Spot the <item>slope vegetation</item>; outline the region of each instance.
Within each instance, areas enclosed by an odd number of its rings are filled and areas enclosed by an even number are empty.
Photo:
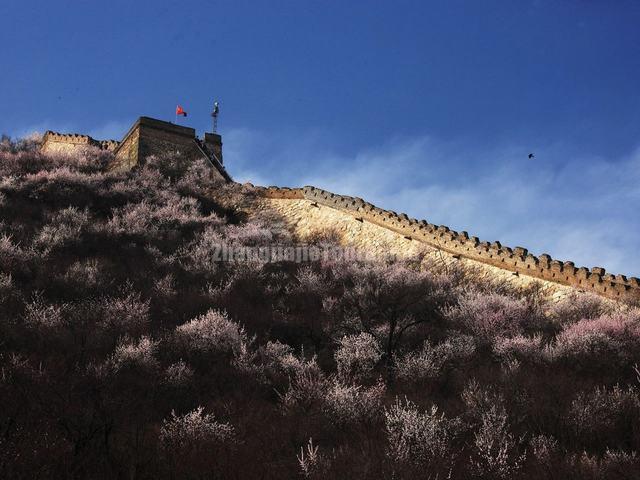
[[[251,187],[212,184],[205,165],[186,165],[176,155],[149,159],[144,167],[129,173],[107,173],[104,168],[110,154],[96,149],[70,156],[43,156],[28,142],[4,142],[0,161],[0,478],[22,479],[387,478],[574,478],[587,479],[632,478],[639,475],[640,393],[634,365],[640,360],[640,311],[584,294],[549,305],[535,287],[515,290],[505,284],[477,281],[466,270],[427,264],[422,259],[384,260],[346,258],[332,231],[301,238],[280,227],[276,213],[249,216],[240,206],[255,193]],[[255,253],[276,247],[301,246],[322,253],[300,261],[286,256],[271,259]],[[219,256],[222,247],[236,254]]]

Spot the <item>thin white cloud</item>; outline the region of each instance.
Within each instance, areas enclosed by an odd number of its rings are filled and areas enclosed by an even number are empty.
[[[622,158],[594,158],[572,154],[563,144],[553,145],[537,153],[533,162],[526,158],[528,151],[518,145],[504,145],[484,148],[459,142],[442,142],[427,136],[412,138],[392,138],[380,144],[350,155],[341,155],[330,149],[329,133],[320,131],[267,133],[242,128],[224,132],[225,163],[236,180],[261,185],[297,186],[312,185],[337,193],[362,197],[376,205],[458,230],[464,230],[485,240],[500,240],[504,245],[528,247],[534,254],[549,253],[555,258],[574,261],[579,265],[606,267],[611,272],[640,276],[640,257],[636,246],[640,232],[640,148]],[[84,133],[99,139],[120,138],[129,126],[129,122],[111,121]],[[44,123],[21,128],[9,134],[16,137],[50,129],[63,132],[83,132],[78,127]]]
[[[377,205],[459,230],[466,230],[484,240],[499,240],[505,245],[527,247],[535,254],[548,253],[557,258],[588,266],[600,265],[615,273],[640,276],[640,260],[636,246],[640,228],[640,148],[623,158],[593,158],[572,154],[563,144],[552,145],[529,160],[525,149],[516,145],[497,146],[487,149],[471,145],[440,142],[430,137],[394,139],[350,156],[341,156],[327,150],[325,138],[315,132],[307,137],[299,135],[291,141],[286,134],[272,135],[245,130],[226,133],[225,139],[225,159],[231,172],[242,172],[235,177],[252,183],[290,186],[312,185],[338,193],[362,197]]]
[[[24,126],[20,126],[13,130],[6,132],[9,135],[14,138],[24,138],[37,133],[41,134],[48,130],[51,130],[61,132],[73,131],[71,125],[61,124],[57,124],[53,121],[46,121],[36,124]]]
[[[130,121],[110,121],[105,124],[96,128],[89,130],[86,134],[97,140],[121,140],[133,123]]]
[[[12,138],[23,138],[35,133],[43,133],[48,130],[64,133],[76,133],[88,135],[98,140],[106,140],[111,139],[120,140],[131,125],[132,121],[125,121],[113,120],[88,130],[79,126],[72,124],[55,122],[50,120],[46,120],[42,122],[34,125],[20,126],[11,131],[7,132]]]

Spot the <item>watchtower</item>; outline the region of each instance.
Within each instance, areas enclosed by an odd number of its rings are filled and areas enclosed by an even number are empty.
[[[222,165],[222,142],[220,134],[205,133],[204,141],[198,138],[193,128],[147,117],[140,117],[129,130],[114,152],[115,159],[109,168],[117,170],[128,170],[143,162],[146,157],[171,152],[178,152],[186,162],[202,158],[207,160],[215,170],[216,175],[227,181],[232,180]]]

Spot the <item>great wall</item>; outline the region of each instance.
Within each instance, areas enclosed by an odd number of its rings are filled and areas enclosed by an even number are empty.
[[[464,232],[456,232],[445,226],[433,224],[380,208],[359,198],[335,194],[312,186],[300,188],[258,187],[249,184],[260,200],[246,205],[248,209],[274,211],[297,233],[307,234],[314,230],[339,227],[345,243],[364,249],[391,248],[399,252],[416,252],[421,249],[446,256],[447,261],[465,263],[482,268],[489,276],[522,285],[540,281],[554,295],[564,295],[573,290],[587,291],[615,300],[640,301],[640,279],[607,273],[603,267],[576,267],[573,262],[553,259],[547,254],[535,256],[522,247],[507,247],[498,242],[485,242]],[[110,168],[127,170],[134,167],[147,156],[169,150],[178,150],[188,158],[206,158],[212,168],[212,176],[226,182],[234,182],[222,164],[222,141],[219,135],[207,132],[202,140],[197,138],[193,129],[141,116],[121,141],[99,141],[85,135],[70,135],[47,132],[43,138],[42,152],[58,153],[81,147],[91,146],[113,152],[114,160]]]
[[[522,247],[511,248],[496,242],[481,241],[465,232],[456,232],[445,226],[432,224],[424,220],[416,220],[405,215],[382,209],[359,198],[339,195],[311,186],[301,188],[255,187],[258,195],[266,200],[270,208],[276,208],[285,218],[293,217],[285,205],[300,202],[306,203],[308,210],[324,207],[343,213],[342,219],[350,218],[353,225],[368,223],[395,233],[397,240],[403,244],[401,248],[406,250],[413,243],[426,245],[433,251],[444,252],[450,260],[469,261],[473,264],[481,264],[507,273],[503,279],[520,283],[528,283],[530,279],[540,281],[547,285],[552,284],[558,287],[551,290],[567,292],[567,288],[591,292],[614,299],[640,300],[640,279],[607,273],[603,267],[577,268],[573,262],[553,259],[547,254],[535,256]],[[293,220],[293,225],[302,220],[298,218]],[[323,227],[330,227],[332,222],[327,222]]]
[[[71,148],[94,147],[112,152],[117,148],[120,142],[113,140],[96,140],[87,135],[73,134],[64,134],[48,131],[44,135],[42,151],[46,153],[56,153],[68,151]]]
[[[99,148],[113,153],[114,160],[109,167],[113,169],[127,170],[133,168],[146,157],[150,155],[160,154],[167,151],[179,151],[186,161],[202,158],[206,160],[212,167],[211,171],[213,176],[225,181],[232,181],[223,164],[221,136],[215,133],[206,133],[202,139],[197,137],[193,128],[147,117],[140,117],[126,133],[121,141],[111,140],[96,140],[87,135],[71,134],[63,134],[51,131],[45,132],[41,149],[42,153],[58,154],[89,147]]]

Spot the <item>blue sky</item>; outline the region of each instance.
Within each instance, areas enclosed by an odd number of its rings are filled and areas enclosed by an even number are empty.
[[[203,132],[209,125],[208,113],[213,97],[221,100],[221,123],[227,168],[240,181],[296,186],[309,183],[341,193],[360,196],[388,208],[512,246],[524,245],[537,254],[546,253],[587,266],[601,265],[614,272],[640,276],[640,214],[640,2],[584,0],[388,1],[118,1],[109,2],[4,0],[0,5],[3,68],[0,74],[0,131],[15,136],[46,129],[86,132],[100,138],[121,136],[138,115],[147,115],[172,121],[177,102],[190,113],[185,122]]]

